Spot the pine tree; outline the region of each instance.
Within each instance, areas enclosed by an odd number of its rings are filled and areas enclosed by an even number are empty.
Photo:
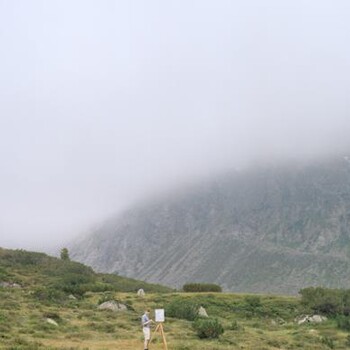
[[[63,260],[68,261],[70,260],[69,253],[67,248],[63,248],[61,249],[60,258]]]

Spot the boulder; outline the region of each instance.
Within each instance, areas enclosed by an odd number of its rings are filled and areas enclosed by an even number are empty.
[[[207,319],[208,315],[204,307],[200,306],[199,310],[198,311],[198,315],[201,317],[206,317]]]
[[[46,318],[46,322],[57,327],[58,325],[58,323],[54,320],[50,318]]]
[[[77,300],[77,298],[73,295],[71,294],[67,297],[71,300]]]
[[[310,322],[313,323],[321,323],[327,320],[327,317],[319,315],[314,315],[310,318]]]
[[[8,282],[0,281],[0,287],[7,288],[22,288],[22,286],[20,284],[16,283]]]
[[[145,293],[143,289],[140,289],[137,291],[137,295],[140,297],[144,297],[145,295]]]
[[[98,306],[98,309],[103,310],[109,310],[117,312],[122,311],[126,311],[127,309],[126,305],[123,304],[113,300],[109,301],[107,301],[103,303]]]
[[[315,315],[309,316],[311,315],[305,315],[307,316],[303,316],[297,319],[296,320],[297,324],[300,325],[306,323],[321,323],[327,320],[327,317],[319,315]]]

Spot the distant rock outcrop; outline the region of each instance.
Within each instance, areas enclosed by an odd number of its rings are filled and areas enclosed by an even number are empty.
[[[71,257],[91,266],[97,271],[113,273],[117,272],[126,276],[180,288],[187,282],[202,282],[219,284],[226,290],[241,292],[265,292],[283,294],[295,294],[302,288],[316,285],[332,288],[349,288],[350,277],[350,163],[341,158],[305,163],[293,163],[233,172],[153,201],[146,202],[106,222],[89,236],[70,247]]]

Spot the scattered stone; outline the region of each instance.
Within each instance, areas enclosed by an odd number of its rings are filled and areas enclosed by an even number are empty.
[[[199,310],[198,311],[198,315],[201,317],[206,317],[207,319],[208,315],[204,307],[200,306]]]
[[[20,284],[8,282],[1,281],[0,283],[0,287],[7,288],[22,288],[22,286]]]
[[[143,289],[140,289],[137,291],[137,295],[140,297],[144,297],[145,295],[145,293]]]
[[[46,322],[52,325],[57,326],[58,326],[58,323],[54,320],[50,318],[46,318]]]
[[[327,317],[319,315],[315,315],[311,317],[311,322],[314,323],[321,323],[325,321],[327,321]]]
[[[321,323],[327,320],[327,317],[319,315],[315,315],[309,316],[311,315],[305,315],[307,316],[303,316],[300,318],[296,319],[297,324],[300,325],[306,323]]]
[[[109,301],[107,301],[103,303],[98,306],[98,309],[103,310],[109,310],[117,312],[122,311],[127,311],[127,306],[123,304],[113,300]]]

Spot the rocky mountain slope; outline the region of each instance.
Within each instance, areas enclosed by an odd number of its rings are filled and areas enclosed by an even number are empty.
[[[225,290],[250,292],[297,293],[300,288],[313,285],[350,288],[350,164],[347,158],[340,157],[311,163],[297,163],[258,168],[227,174],[188,189],[145,203],[107,221],[88,236],[74,243],[70,248],[72,258],[92,266],[99,271],[119,273],[131,277],[164,284],[178,288],[187,282],[204,282],[219,283]]]

